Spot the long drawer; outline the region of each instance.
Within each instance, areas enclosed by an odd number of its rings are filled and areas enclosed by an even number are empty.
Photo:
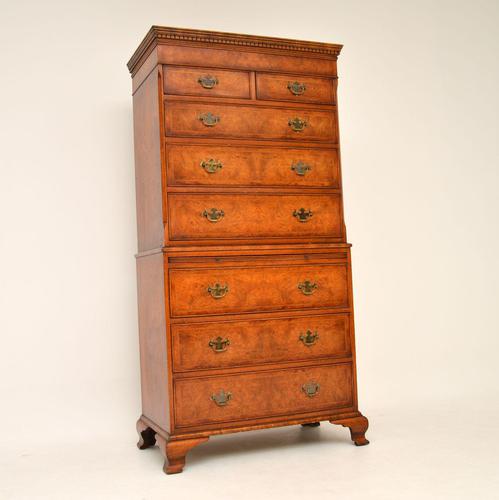
[[[175,385],[175,427],[184,427],[278,416],[289,416],[302,413],[310,413],[352,406],[353,400],[352,366],[349,362],[341,364],[224,376],[176,380]]]
[[[343,308],[349,305],[347,263],[325,263],[305,265],[252,265],[248,261],[236,267],[213,266],[197,269],[170,269],[169,276],[171,316],[175,317],[184,316],[255,312],[317,308]]]
[[[225,368],[288,361],[298,361],[350,355],[349,314],[331,314],[329,315],[312,315],[303,317],[194,323],[171,325],[173,344],[173,363],[174,371],[179,372],[191,370]]]
[[[267,147],[167,144],[166,152],[169,186],[278,186],[339,188],[339,158],[337,149],[318,149]]]
[[[167,136],[187,136],[279,140],[302,141],[326,141],[332,143],[337,143],[337,130],[336,115],[334,110],[315,110],[304,108],[280,108],[261,106],[214,104],[209,104],[167,101],[165,107],[165,132]]]
[[[175,193],[168,196],[169,234],[171,240],[235,239],[268,238],[340,238],[342,234],[341,219],[341,198],[337,195],[285,195],[263,194],[252,195],[240,194],[194,194]]]

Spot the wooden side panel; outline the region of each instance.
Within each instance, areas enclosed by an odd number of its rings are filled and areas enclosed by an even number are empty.
[[[296,55],[283,55],[261,52],[252,52],[242,49],[230,49],[194,47],[175,45],[161,45],[156,48],[158,52],[158,61],[163,64],[208,67],[215,67],[246,70],[279,71],[290,73],[307,74],[329,76],[336,76],[336,60],[329,58],[321,58]]]
[[[314,315],[302,317],[269,319],[203,322],[204,323],[172,324],[173,355],[174,371],[182,371],[246,366],[250,365],[290,361],[317,360],[329,357],[349,356],[350,352],[349,321],[349,314],[333,314],[331,315]]]
[[[245,374],[194,379],[179,380],[175,382],[175,421],[177,427],[236,421],[254,418],[262,418],[281,415],[291,416],[301,412],[304,413],[351,406],[352,400],[352,368],[350,363],[336,365]],[[225,406],[218,406],[211,396],[220,398],[221,392],[230,393],[230,399]],[[311,396],[307,395],[303,389],[306,384],[317,384],[317,392]]]
[[[162,253],[137,258],[138,295],[139,311],[139,329],[141,372],[142,404],[143,414],[169,433],[170,428],[168,379],[167,334],[164,276],[163,267],[164,257]]]
[[[158,81],[158,75],[157,71],[152,71],[133,96],[134,134],[136,194],[138,237],[138,251],[144,251],[160,247],[163,241],[163,202],[162,197],[161,128]]]

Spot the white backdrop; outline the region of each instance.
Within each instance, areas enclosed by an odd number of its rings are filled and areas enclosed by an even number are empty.
[[[498,410],[499,286],[499,150],[499,35],[499,5],[497,1],[382,1],[372,2],[327,0],[231,1],[157,0],[45,1],[1,0],[0,37],[2,72],[0,78],[1,198],[0,320],[1,324],[0,375],[3,461],[12,467],[25,453],[44,468],[44,455],[34,450],[67,449],[75,445],[96,449],[103,444],[135,440],[134,423],[140,412],[135,262],[136,241],[131,84],[125,64],[152,24],[207,29],[341,43],[345,45],[339,60],[339,93],[346,222],[353,253],[360,408],[372,420],[371,439],[384,440],[374,423],[389,414],[408,436],[407,414],[422,412],[427,426],[439,411],[450,421],[473,410],[473,425],[491,425]],[[4,491],[6,498],[30,497],[11,483]],[[55,498],[55,493],[39,493],[39,497]],[[209,453],[200,468],[209,466]],[[74,470],[83,465],[75,457]],[[498,434],[490,427],[489,440]]]

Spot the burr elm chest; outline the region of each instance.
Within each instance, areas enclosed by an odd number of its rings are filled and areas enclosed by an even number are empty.
[[[354,444],[365,445],[368,420],[358,411],[356,381],[350,247],[347,242],[343,214],[337,109],[337,60],[341,45],[193,30],[152,27],[128,64],[133,80],[133,96],[138,235],[137,265],[142,399],[142,414],[137,424],[140,449],[158,444],[165,457],[165,473],[182,472],[187,452],[213,435],[288,425],[317,426],[321,420],[349,427]]]

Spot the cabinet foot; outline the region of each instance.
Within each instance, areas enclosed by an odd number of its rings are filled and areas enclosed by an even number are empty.
[[[163,470],[167,474],[173,474],[182,472],[184,467],[187,453],[194,447],[207,441],[210,438],[206,437],[168,441],[158,434],[156,436],[156,441],[165,459]]]
[[[320,426],[320,422],[311,422],[313,423],[309,423],[301,424],[302,427],[318,427]]]
[[[137,443],[137,447],[140,449],[146,449],[155,445],[156,444],[155,431],[149,427],[140,419],[137,421],[136,428],[139,436],[139,440]]]
[[[350,429],[351,438],[356,446],[363,446],[369,444],[369,441],[365,438],[365,434],[368,428],[369,423],[367,418],[360,414],[356,417],[334,420],[329,421],[333,424],[341,425]]]

